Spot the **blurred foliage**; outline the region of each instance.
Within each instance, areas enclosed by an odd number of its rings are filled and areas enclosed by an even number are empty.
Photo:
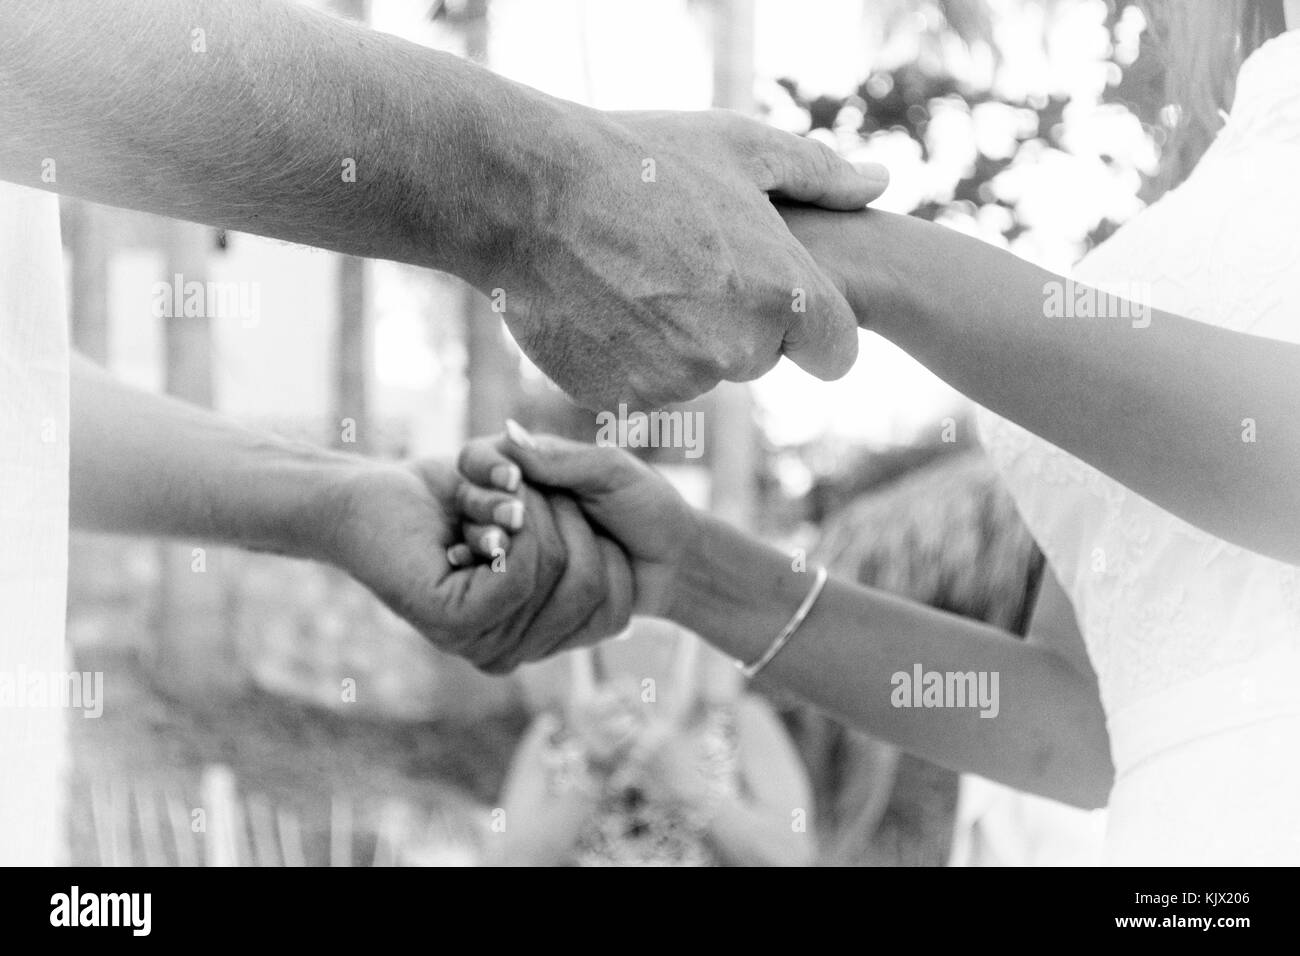
[[[805,119],[807,132],[845,153],[886,160],[908,153],[895,140],[906,136],[922,165],[937,174],[926,178],[921,200],[904,210],[922,219],[948,224],[1032,258],[1043,249],[1067,251],[1052,260],[1063,268],[1109,237],[1121,224],[1157,198],[1165,185],[1157,162],[1177,115],[1164,102],[1163,69],[1158,51],[1148,42],[1137,0],[1054,0],[1050,3],[980,0],[889,0],[881,6],[886,50],[904,33],[912,53],[896,66],[874,70],[847,96],[806,96],[796,77],[776,81]],[[1053,58],[1049,35],[1057,18],[1084,11],[1099,15],[1093,28],[1106,31],[1095,66],[1106,78],[1096,102],[1074,100],[1066,93],[1043,88],[1012,98],[1003,93],[1002,70],[1018,51],[999,48],[998,16],[1042,15],[1042,33],[1012,32],[1018,44],[1043,44],[1031,53]],[[863,493],[957,448],[953,445],[899,449],[831,450],[822,442],[793,451],[814,470],[812,490],[805,502],[804,519],[817,522]],[[1033,167],[1052,170],[1035,192],[1007,185],[1013,176]],[[981,114],[995,118],[1003,135],[978,136]],[[1079,196],[1092,187],[1105,191],[1092,206]],[[1067,37],[1056,42],[1087,47],[1094,38]],[[968,67],[981,56],[992,67],[983,73]],[[961,120],[955,129],[937,129],[956,113]],[[916,169],[903,169],[896,178],[918,178]],[[1049,214],[1056,205],[1068,210],[1053,220]],[[1035,232],[1030,243],[1017,247],[1026,232]],[[769,449],[768,462],[773,463],[781,450]],[[763,488],[773,490],[777,482],[765,479]],[[1104,116],[1105,128],[1089,126]],[[784,125],[794,128],[788,108]]]
[[[955,70],[951,50],[984,50],[999,67],[1005,58],[995,41],[995,15],[989,0],[946,0],[937,4],[902,0],[887,5],[886,31],[915,31],[921,54],[898,66],[872,72],[849,97],[803,96],[797,78],[781,78],[778,83],[807,115],[810,131],[836,132],[857,116],[856,132],[865,143],[881,133],[903,133],[916,143],[925,162],[932,158],[931,126],[939,109],[955,106],[968,114],[989,103],[1017,110],[1016,147],[1000,156],[981,150],[953,187],[951,198],[926,200],[910,212],[933,222],[948,214],[970,216],[991,205],[1006,210],[1007,215],[991,220],[1006,223],[999,231],[1009,243],[1028,228],[1016,203],[1000,195],[993,187],[996,177],[1025,160],[1040,159],[1044,150],[1071,151],[1065,141],[1067,96],[1047,92],[1011,99],[999,94],[996,83],[975,83]],[[1120,38],[1125,25],[1138,9],[1137,0],[1106,0],[1103,25],[1112,38],[1104,60],[1109,78],[1101,103],[1123,107],[1135,116],[1156,148],[1167,140],[1170,115],[1164,111],[1162,69],[1157,53],[1144,42],[1135,61],[1126,59]],[[1086,236],[1087,249],[1106,239],[1120,223],[1105,217]],[[1155,198],[1160,188],[1153,170],[1143,170],[1138,196],[1146,203]],[[1046,24],[1062,9],[1081,0],[1055,0],[1044,5]],[[1105,162],[1120,162],[1118,157],[1102,155]]]

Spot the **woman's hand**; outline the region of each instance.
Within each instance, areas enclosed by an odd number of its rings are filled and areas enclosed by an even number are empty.
[[[462,475],[477,488],[467,489],[460,495],[469,522],[491,523],[514,465],[527,483],[547,492],[545,499],[549,508],[562,509],[575,503],[597,536],[617,542],[631,566],[635,614],[660,615],[670,606],[679,561],[698,533],[696,513],[665,479],[648,466],[621,449],[584,444],[548,435],[532,436],[515,422],[509,422],[506,436],[472,441],[462,451],[458,466]],[[529,506],[524,528],[542,511]]]

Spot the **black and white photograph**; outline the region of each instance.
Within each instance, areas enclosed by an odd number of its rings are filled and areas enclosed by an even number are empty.
[[[1300,0],[0,0],[0,865],[48,868],[58,891],[25,921],[150,935],[148,894],[111,899],[114,868],[567,867],[1096,868],[1111,896],[1069,904],[1118,935],[1154,926],[1233,934],[1252,926],[1248,883],[1215,875],[1300,860]],[[1138,882],[1135,866],[1189,874]]]

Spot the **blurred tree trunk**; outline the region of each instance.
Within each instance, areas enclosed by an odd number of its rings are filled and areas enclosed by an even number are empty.
[[[109,352],[109,237],[111,229],[111,212],[95,203],[64,197],[68,210],[68,243],[71,255],[70,310],[72,344],[74,348],[101,365],[107,365]]]
[[[709,430],[712,462],[711,510],[721,518],[747,528],[754,518],[755,476],[758,461],[756,429],[753,418],[753,401],[749,386],[738,383],[723,383],[711,394],[712,426]],[[714,0],[713,45],[714,106],[753,114],[755,0]]]
[[[68,304],[71,346],[98,364],[107,366],[109,357],[109,303],[110,241],[113,212],[97,204],[65,196],[60,199],[65,240],[70,256],[70,275]],[[121,543],[116,540],[73,532],[69,541],[68,568],[70,621],[78,601],[88,594],[99,596],[96,587],[103,579],[103,569],[120,567]]]
[[[209,409],[214,405],[213,349],[211,319],[207,315],[195,316],[176,315],[164,320],[165,373],[164,383],[167,393]],[[181,285],[178,294],[183,302],[186,292],[185,285],[192,282],[207,283],[209,253],[214,241],[211,229],[177,220],[167,223],[166,274],[169,283]]]
[[[332,389],[333,395],[333,419],[331,426],[334,443],[343,449],[360,452],[372,452],[376,447],[369,407],[369,384],[372,354],[370,329],[366,312],[367,294],[366,259],[339,255],[336,281],[337,311]],[[334,0],[333,10],[344,18],[362,23],[368,20],[368,0]]]
[[[159,545],[160,568],[157,634],[154,674],[160,689],[169,696],[191,702],[221,698],[241,688],[244,678],[239,668],[225,596],[226,591],[220,551],[201,542],[164,542]],[[208,315],[190,316],[181,315],[162,319],[165,354],[164,386],[167,393],[207,409],[214,405],[213,347],[211,319]],[[166,224],[165,273],[168,285],[180,285],[175,294],[183,300],[188,282],[208,282],[208,259],[215,240],[211,229],[185,222],[170,221]]]
[[[489,300],[467,285],[464,289],[463,310],[464,334],[466,350],[467,400],[466,427],[467,436],[472,437],[500,432],[505,419],[515,414],[519,396],[519,360],[506,338],[505,328],[501,315],[493,311]]]
[[[514,414],[519,400],[519,360],[508,341],[502,313],[494,310],[492,300],[466,284],[463,291],[462,308],[463,331],[466,353],[467,406],[465,428],[469,437],[500,432],[505,418]],[[464,36],[466,57],[487,67],[489,58],[488,42],[489,38],[488,0],[467,0],[456,18]],[[509,291],[505,290],[504,308],[510,308]]]
[[[350,256],[339,256],[337,279],[337,321],[335,337],[332,426],[335,444],[345,449],[360,452],[374,451],[375,446],[371,427],[368,391],[371,362],[371,342],[366,310],[367,295],[366,260]]]

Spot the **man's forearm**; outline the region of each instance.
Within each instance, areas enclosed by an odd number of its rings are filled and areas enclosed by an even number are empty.
[[[194,406],[125,386],[82,357],[74,357],[71,380],[71,524],[76,528],[106,532],[190,538],[314,558],[330,558],[329,535],[339,516],[330,513],[358,459],[246,429]]]
[[[535,206],[553,199],[535,189],[536,170],[553,168],[582,152],[566,139],[566,119],[575,109],[469,63],[278,0],[97,0],[13,0],[0,6],[0,178],[117,205],[358,255],[386,258],[453,271],[482,284],[504,255],[522,217],[547,215]]]

